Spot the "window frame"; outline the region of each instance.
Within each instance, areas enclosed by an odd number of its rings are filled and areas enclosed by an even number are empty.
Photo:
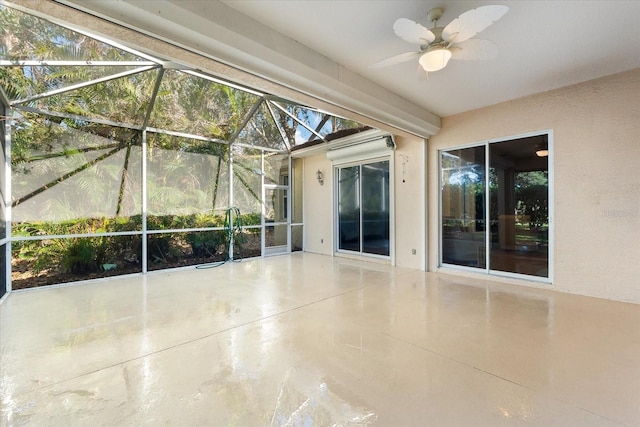
[[[446,269],[464,271],[501,277],[519,279],[546,284],[554,284],[554,249],[555,243],[554,234],[555,223],[554,202],[554,138],[552,129],[538,131],[485,140],[438,149],[437,153],[438,179],[438,269]],[[490,219],[489,187],[490,171],[490,148],[491,144],[510,141],[543,135],[547,136],[548,150],[547,166],[548,177],[548,277],[537,276],[491,269],[490,256],[490,234],[489,229]],[[442,158],[443,153],[461,149],[475,148],[476,147],[484,147],[485,155],[485,210],[485,268],[481,268],[445,263],[443,259],[443,170]]]
[[[394,161],[393,151],[390,150],[388,154],[367,158],[342,162],[333,162],[333,176],[334,180],[333,193],[333,237],[333,254],[351,256],[362,257],[390,261],[394,264],[394,246],[395,238],[394,215]],[[389,163],[389,178],[388,182],[389,206],[389,255],[380,255],[363,251],[362,220],[362,209],[360,209],[360,250],[356,251],[348,250],[339,248],[340,239],[339,234],[339,171],[343,168],[358,166],[361,170],[364,165],[381,162],[385,161]],[[361,191],[362,185],[361,175],[359,184],[360,188],[359,195],[361,201],[362,193]]]

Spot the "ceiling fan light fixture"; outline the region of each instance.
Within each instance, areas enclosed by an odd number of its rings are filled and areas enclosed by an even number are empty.
[[[451,58],[452,54],[449,50],[444,47],[437,47],[430,49],[420,57],[419,62],[423,69],[427,72],[434,72],[443,69]]]

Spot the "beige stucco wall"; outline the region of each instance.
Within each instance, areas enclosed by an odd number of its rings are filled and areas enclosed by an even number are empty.
[[[444,118],[441,131],[430,140],[428,150],[429,271],[438,270],[438,149],[546,130],[552,130],[554,187],[554,242],[555,246],[553,288],[561,291],[624,301],[640,302],[640,69]],[[550,287],[528,283],[533,286]]]
[[[426,212],[425,185],[425,179],[426,149],[424,139],[395,137],[396,148],[394,155],[394,191],[395,216],[394,220],[395,226],[395,256],[396,266],[422,269],[426,269],[425,256],[426,245],[425,240],[425,216]],[[411,253],[414,248],[416,253]]]
[[[395,226],[395,262],[397,266],[420,269],[425,269],[425,208],[424,187],[425,173],[424,169],[426,153],[424,139],[395,136],[396,149],[393,155],[394,163],[393,167],[394,207],[393,219]],[[325,152],[304,158],[304,177],[305,251],[331,255],[333,246],[332,213],[333,182],[332,163],[327,158]],[[324,186],[318,183],[316,176],[318,169],[324,173]],[[365,260],[373,258],[361,257]],[[416,253],[411,253],[414,248]]]
[[[333,182],[331,162],[327,159],[326,154],[323,153],[304,158],[304,188],[303,193],[304,217],[305,251],[328,255],[332,255],[332,190]],[[320,185],[316,176],[318,169],[324,173],[324,184]]]

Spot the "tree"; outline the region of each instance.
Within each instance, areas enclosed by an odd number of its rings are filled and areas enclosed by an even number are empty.
[[[520,172],[515,175],[515,194],[518,206],[529,219],[529,226],[531,230],[537,230],[541,227],[548,224],[548,171],[533,171],[529,172]]]

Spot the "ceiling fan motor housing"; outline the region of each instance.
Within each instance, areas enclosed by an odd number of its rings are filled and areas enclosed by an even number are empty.
[[[441,17],[443,13],[443,9],[441,8],[433,8],[427,12],[427,17],[429,21],[430,22],[435,23],[435,21],[439,20]]]

